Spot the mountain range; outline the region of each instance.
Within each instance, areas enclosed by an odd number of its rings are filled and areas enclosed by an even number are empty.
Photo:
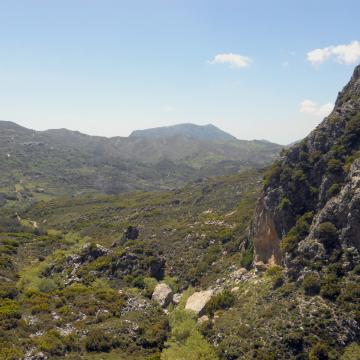
[[[230,174],[246,169],[269,165],[278,155],[282,146],[261,141],[249,141],[239,140],[212,125],[202,126],[187,124],[155,129],[136,131],[128,138],[118,137],[108,138],[88,135],[64,129],[41,131],[30,130],[10,122],[0,121],[0,147],[2,159],[0,166],[0,187],[9,189],[15,184],[19,184],[31,192],[37,189],[43,189],[45,193],[73,193],[100,191],[107,193],[114,193],[137,190],[171,189],[201,177]]]

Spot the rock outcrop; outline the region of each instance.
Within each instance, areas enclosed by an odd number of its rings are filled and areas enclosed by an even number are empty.
[[[152,299],[158,303],[161,307],[166,308],[170,303],[172,301],[173,293],[171,289],[168,285],[164,283],[159,283],[161,284],[157,284],[154,290],[152,295]]]
[[[210,301],[214,294],[214,290],[208,290],[204,291],[196,292],[190,296],[187,300],[185,307],[186,310],[190,310],[194,312],[199,316],[202,316],[204,312],[206,306],[209,301]]]
[[[359,198],[360,156],[360,65],[355,70],[351,80],[339,94],[333,111],[320,125],[303,140],[282,153],[281,159],[273,165],[265,177],[263,193],[256,208],[251,234],[254,251],[254,262],[279,263],[285,266],[292,277],[296,277],[308,267],[326,265],[335,250],[344,258],[344,263],[351,264],[358,262],[360,247],[359,233],[360,229],[360,202]]]

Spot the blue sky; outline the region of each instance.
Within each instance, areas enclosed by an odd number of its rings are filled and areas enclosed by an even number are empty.
[[[187,122],[202,124],[212,123],[242,139],[263,138],[285,144],[303,137],[316,126],[330,109],[338,92],[348,80],[354,68],[360,61],[360,32],[359,21],[360,5],[359,1],[311,0],[248,0],[132,0],[127,1],[117,0],[0,0],[0,119],[12,121],[39,130],[63,127],[91,134],[110,136],[127,136],[131,130]]]

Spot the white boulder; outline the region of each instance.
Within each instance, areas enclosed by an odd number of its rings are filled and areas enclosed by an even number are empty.
[[[159,283],[161,284],[157,284],[152,295],[152,299],[157,302],[161,306],[164,308],[168,306],[171,301],[172,301],[173,293],[171,289],[168,285],[164,283]]]
[[[214,294],[214,290],[208,290],[204,291],[196,292],[190,296],[187,300],[185,307],[186,310],[190,310],[194,312],[200,317],[203,313],[208,302],[210,301]]]

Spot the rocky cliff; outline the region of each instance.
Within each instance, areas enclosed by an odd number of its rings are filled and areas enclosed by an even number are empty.
[[[333,112],[304,140],[283,152],[281,159],[275,163],[265,176],[263,193],[256,208],[252,231],[255,261],[274,262],[284,264],[290,276],[296,278],[302,273],[310,269],[321,269],[324,265],[334,262],[340,263],[343,268],[350,270],[359,262],[360,240],[360,199],[359,195],[360,155],[360,66],[357,66],[350,81],[339,94]]]

